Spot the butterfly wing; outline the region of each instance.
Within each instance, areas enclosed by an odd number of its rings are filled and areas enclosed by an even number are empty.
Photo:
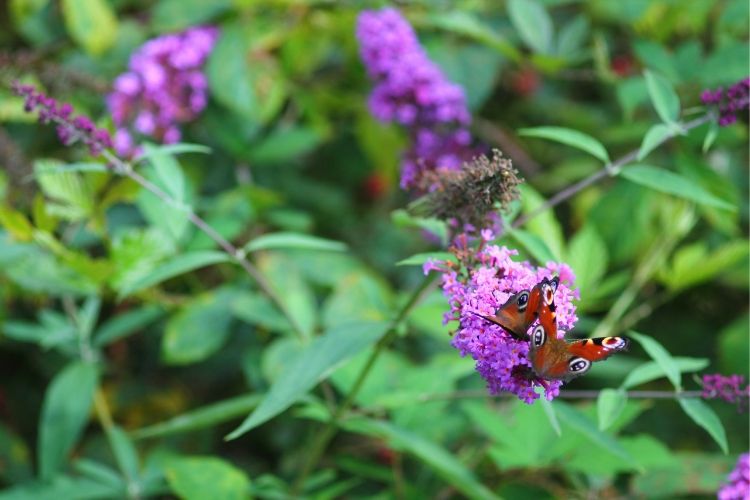
[[[511,335],[516,338],[522,340],[528,340],[529,337],[527,331],[529,327],[536,317],[538,305],[541,294],[541,290],[538,285],[531,290],[524,290],[513,295],[500,307],[494,316],[487,316],[471,311],[472,314],[476,315],[501,327]]]

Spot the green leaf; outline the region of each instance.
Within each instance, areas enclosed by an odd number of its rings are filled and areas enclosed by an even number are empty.
[[[424,253],[418,253],[397,262],[395,266],[423,266],[426,262],[432,260],[445,262],[443,261],[457,262],[456,257],[452,254],[448,252],[426,252]]]
[[[340,279],[333,292],[325,301],[322,314],[325,327],[329,328],[339,324],[357,320],[376,321],[388,319],[391,315],[393,303],[393,295],[388,283],[379,276],[363,271],[356,271]]]
[[[320,145],[323,139],[320,133],[314,129],[296,126],[290,127],[278,128],[254,145],[248,153],[248,159],[252,162],[258,164],[283,164],[310,152]]]
[[[62,0],[62,11],[66,27],[72,38],[90,54],[96,56],[100,55],[112,46],[117,38],[118,24],[115,16],[106,0]]]
[[[434,218],[425,218],[412,215],[403,209],[398,209],[391,212],[391,217],[394,224],[398,227],[414,227],[422,229],[431,233],[437,237],[443,243],[447,243],[448,235],[447,225],[444,221]]]
[[[161,145],[147,144],[148,147],[142,152],[134,158],[133,162],[136,163],[146,161],[153,161],[154,157],[167,156],[173,156],[178,154],[191,153],[195,153],[210,154],[212,149],[207,146],[199,144],[185,143],[176,143]]]
[[[52,173],[61,163],[50,160],[37,160],[34,165],[35,176],[44,194],[57,203],[47,203],[46,208],[48,214],[54,214],[72,221],[86,218],[93,212],[94,204],[93,191],[87,179],[72,171],[60,171]]]
[[[338,251],[344,251],[348,248],[344,243],[299,233],[287,232],[277,232],[263,235],[255,238],[245,245],[244,249],[249,252],[272,249],[300,249],[315,250]]]
[[[665,375],[665,373],[661,366],[655,361],[650,361],[640,365],[631,371],[622,383],[621,388],[626,389],[634,387],[650,381],[659,379]],[[709,365],[709,360],[705,358],[674,357],[673,361],[680,373],[687,373],[699,371],[703,369]]]
[[[589,418],[570,406],[559,401],[555,401],[554,406],[560,419],[569,425],[594,444],[618,457],[636,469],[640,469],[640,466],[633,456],[613,437],[597,429],[595,424]]]
[[[679,117],[680,111],[680,101],[671,83],[664,77],[649,70],[645,70],[644,74],[647,86],[652,103],[662,121],[667,124],[674,124]]]
[[[716,197],[688,178],[676,173],[657,167],[646,165],[632,165],[620,171],[619,175],[633,182],[655,190],[680,197],[701,204],[736,212],[737,207],[723,200]]]
[[[735,266],[747,261],[750,246],[747,240],[740,239],[730,241],[709,252],[705,242],[699,241],[682,247],[675,251],[670,265],[662,268],[659,277],[667,285],[670,290],[675,291],[683,290],[711,280]]]
[[[184,201],[185,197],[185,181],[183,172],[179,164],[173,156],[165,153],[163,149],[158,148],[146,142],[143,146],[145,153],[142,159],[147,159],[154,169],[163,186],[165,187],[167,192],[175,201],[180,202]]]
[[[317,384],[328,376],[340,365],[375,343],[386,333],[389,324],[385,322],[357,322],[336,326],[321,336],[316,338],[301,351],[290,364],[288,370],[275,381],[261,403],[240,426],[229,434],[226,439],[235,439],[284,411]]]
[[[663,372],[674,386],[676,390],[681,390],[681,377],[679,367],[669,352],[658,342],[649,336],[630,331],[629,335],[640,343],[643,348],[649,355],[659,366]]]
[[[555,256],[542,238],[536,234],[531,233],[520,229],[516,229],[509,232],[509,235],[521,245],[540,265],[545,265],[547,262],[560,260],[558,256]]]
[[[656,124],[651,127],[644,137],[636,159],[640,161],[644,158],[654,149],[660,145],[673,134],[672,130],[668,125],[662,124]]]
[[[432,12],[427,19],[436,27],[460,35],[460,36],[472,39],[497,51],[512,61],[520,61],[523,57],[522,53],[511,43],[476,16],[464,10],[454,10],[446,12]]]
[[[125,475],[128,482],[132,484],[138,481],[139,475],[139,463],[137,451],[129,436],[119,427],[115,425],[107,429],[107,435],[119,468]]]
[[[99,163],[78,162],[67,164],[58,164],[51,162],[45,162],[39,164],[35,171],[35,175],[58,174],[68,172],[108,172],[106,165]]]
[[[237,318],[250,324],[257,325],[263,328],[278,332],[285,332],[292,331],[292,326],[288,320],[284,317],[267,297],[258,293],[251,293],[249,292],[236,295],[231,304],[231,311]]]
[[[38,449],[39,475],[42,480],[49,480],[59,472],[69,453],[77,442],[88,420],[98,376],[96,367],[91,363],[73,362],[54,377],[45,394],[40,420]]]
[[[390,445],[396,449],[412,454],[431,468],[450,485],[462,493],[468,498],[479,499],[498,499],[496,495],[479,482],[470,469],[463,464],[450,453],[435,443],[407,430],[397,427],[386,421],[359,418],[345,421],[344,425],[348,430],[378,437],[387,440]]]
[[[536,52],[544,54],[549,54],[551,49],[551,44],[553,36],[553,27],[551,18],[545,8],[534,0],[510,0],[508,4],[508,12],[512,23],[525,43]]]
[[[533,128],[525,128],[518,131],[519,135],[547,139],[574,147],[590,154],[605,163],[610,163],[609,156],[605,147],[596,139],[584,133],[572,129],[560,127],[535,127]]]
[[[608,254],[606,244],[596,229],[594,224],[588,223],[577,232],[570,242],[567,254],[567,262],[575,272],[577,286],[581,292],[582,297],[594,295],[607,269],[608,261]]]
[[[200,297],[183,306],[181,310],[170,318],[165,328],[165,334],[162,340],[162,355],[165,362],[176,365],[189,364],[204,360],[221,348],[229,335],[230,331],[231,316],[229,308],[233,293],[227,289]]]
[[[679,397],[678,402],[687,415],[697,424],[705,429],[717,443],[725,454],[729,453],[726,435],[724,428],[720,420],[714,411],[709,406],[699,399],[691,398],[685,398]]]
[[[93,340],[93,344],[97,347],[102,347],[122,338],[138,331],[162,316],[164,312],[160,306],[154,305],[149,305],[117,315],[105,322],[97,331]]]
[[[599,429],[603,431],[610,427],[615,421],[625,407],[627,400],[627,395],[625,391],[621,389],[616,389],[606,388],[601,391],[597,400],[597,409]]]
[[[709,127],[703,142],[702,148],[702,152],[705,153],[710,149],[718,135],[719,129],[718,121],[712,119],[709,123]]]
[[[283,314],[293,323],[296,331],[306,339],[311,338],[317,322],[317,304],[315,296],[310,287],[303,277],[300,271],[291,259],[277,253],[261,254],[257,261],[258,266],[269,282],[284,306]]]
[[[218,263],[227,262],[231,260],[230,256],[222,251],[197,251],[178,255],[160,264],[148,274],[123,287],[118,294],[118,300],[121,300],[129,295],[150,287],[167,280],[194,270],[200,268]]]
[[[246,500],[249,496],[250,481],[245,473],[228,462],[215,457],[184,456],[170,460],[165,467],[165,476],[172,491],[180,497],[186,500],[201,500],[209,498],[227,500]]]
[[[554,211],[550,209],[543,212],[536,216],[525,224],[526,231],[533,234],[542,239],[553,256],[558,257],[565,255],[565,247],[562,229],[560,223],[556,218]],[[523,183],[519,188],[523,210],[525,214],[531,213],[544,204],[545,200],[542,196],[527,184]]]
[[[153,27],[157,32],[170,32],[179,31],[189,27],[205,23],[225,11],[232,6],[232,0],[212,0],[210,3],[203,0],[160,0],[153,9],[150,20]]]
[[[252,83],[252,77],[248,59],[249,45],[239,25],[234,25],[223,29],[208,61],[206,70],[212,95],[222,104],[241,115],[248,117],[256,117],[257,100]]]
[[[569,61],[577,59],[583,51],[584,43],[590,32],[590,26],[586,16],[581,14],[577,16],[563,27],[560,31],[556,49],[556,53],[565,58]]]
[[[168,436],[175,434],[190,432],[219,425],[247,414],[258,406],[263,396],[256,394],[251,394],[228,399],[207,405],[203,407],[185,412],[169,420],[136,430],[132,434],[135,439],[143,439]]]

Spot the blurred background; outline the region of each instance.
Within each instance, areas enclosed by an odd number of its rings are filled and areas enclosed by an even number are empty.
[[[442,324],[448,305],[440,290],[432,286],[399,324],[394,341],[381,351],[354,401],[351,424],[340,429],[302,485],[294,485],[330,410],[343,401],[372,351],[367,348],[325,372],[332,375],[287,410],[235,440],[224,441],[312,341],[349,320],[390,320],[425,279],[420,265],[396,265],[416,253],[445,251],[432,223],[403,211],[415,195],[398,188],[403,153],[411,146],[408,129],[374,119],[367,105],[373,85],[361,60],[355,30],[360,10],[384,8],[386,2],[195,0],[9,0],[0,9],[0,367],[0,498],[111,498],[116,497],[257,498],[438,498],[483,497],[530,498],[713,497],[749,443],[747,411],[720,400],[708,401],[710,435],[671,397],[672,384],[659,372],[630,387],[621,386],[626,376],[652,358],[638,345],[564,387],[575,391],[615,388],[662,391],[664,398],[630,398],[603,429],[595,392],[560,404],[559,436],[541,404],[528,406],[511,397],[488,397],[474,366],[449,345],[456,323]],[[543,0],[527,3],[468,0],[392,3],[414,28],[423,47],[449,80],[463,87],[472,118],[469,129],[477,149],[499,148],[527,182],[509,218],[529,212],[559,191],[601,170],[601,161],[573,147],[518,134],[523,127],[558,126],[585,132],[605,145],[613,161],[638,148],[660,117],[651,102],[643,71],[654,70],[677,90],[684,120],[702,116],[701,91],[730,85],[749,76],[747,1]],[[576,273],[579,292],[577,336],[587,336],[606,320],[609,335],[636,330],[654,338],[677,360],[684,390],[700,391],[700,374],[748,375],[750,360],[748,302],[748,126],[746,112],[734,125],[717,129],[704,124],[652,151],[643,162],[676,173],[736,210],[688,201],[619,177],[608,177],[527,223],[521,236],[505,235],[497,242],[519,250],[520,258],[544,265],[544,256],[568,263]],[[328,244],[271,246],[250,250],[251,259],[283,299],[286,316],[238,266],[228,262],[192,267],[146,287],[143,280],[182,255],[217,248],[175,208],[168,207],[127,178],[103,171],[84,147],[63,147],[52,126],[40,125],[9,86],[15,80],[31,83],[112,132],[132,126],[135,116],[118,116],[112,96],[123,90],[119,76],[136,71],[146,42],[200,26],[217,28],[191,69],[204,102],[172,111],[180,141],[208,146],[210,153],[187,151],[173,165],[181,198],[237,247],[271,232],[329,239]],[[143,126],[133,141],[170,142],[168,133]],[[199,43],[182,41],[175,53],[186,54]],[[151,179],[159,177],[146,160],[139,168]],[[705,136],[717,134],[704,153]]]

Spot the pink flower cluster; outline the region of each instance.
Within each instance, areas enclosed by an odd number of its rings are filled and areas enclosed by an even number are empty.
[[[729,87],[726,91],[721,87],[715,90],[704,90],[701,95],[702,102],[707,105],[713,105],[717,107],[719,112],[718,122],[720,126],[727,126],[733,124],[737,119],[737,115],[741,112],[747,114],[750,103],[750,77],[742,80]]]
[[[703,388],[702,395],[703,399],[721,399],[729,403],[736,404],[740,411],[747,408],[750,395],[750,384],[745,384],[744,376],[736,375],[725,376],[720,374],[709,374],[702,377],[702,384]]]
[[[176,143],[182,138],[179,125],[195,118],[206,107],[208,82],[202,70],[203,65],[210,54],[218,37],[218,28],[205,26],[192,28],[180,33],[165,35],[148,41],[131,56],[128,71],[118,76],[114,83],[114,90],[107,98],[108,107],[117,128],[114,139],[115,150],[122,156],[129,156],[136,152],[135,136],[139,135],[153,138],[164,143]]]
[[[728,478],[729,482],[721,487],[717,493],[718,500],[750,500],[750,453],[745,453],[739,456],[735,469],[730,474]]]
[[[471,248],[472,240],[464,235],[456,239],[456,252],[472,262],[463,269],[445,262],[427,262],[424,267],[425,273],[435,269],[442,273],[442,289],[451,307],[445,316],[445,322],[457,319],[460,323],[451,343],[463,356],[470,355],[476,362],[475,368],[485,380],[490,394],[497,394],[503,391],[513,393],[529,405],[539,397],[534,388],[539,385],[545,389],[546,398],[550,400],[557,396],[562,382],[545,380],[536,377],[531,370],[531,364],[528,359],[529,343],[515,339],[501,328],[469,312],[473,311],[491,315],[512,295],[524,289],[530,289],[543,279],[558,275],[561,281],[555,296],[557,307],[558,337],[562,339],[565,331],[572,329],[577,321],[576,308],[571,301],[578,298],[578,291],[571,288],[576,277],[567,265],[551,262],[543,267],[536,267],[525,261],[519,262],[512,260],[517,251],[503,247],[487,244],[495,237],[490,230],[482,230],[480,243],[476,249]]]

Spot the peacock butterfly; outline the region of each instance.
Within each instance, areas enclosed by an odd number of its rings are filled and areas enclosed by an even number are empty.
[[[532,330],[529,356],[534,372],[541,378],[568,381],[585,373],[589,370],[593,362],[604,360],[610,356],[627,348],[629,343],[628,339],[624,337],[603,337],[569,341],[557,338],[557,326],[554,296],[558,283],[544,279],[540,284],[540,300],[537,313],[540,322]]]

